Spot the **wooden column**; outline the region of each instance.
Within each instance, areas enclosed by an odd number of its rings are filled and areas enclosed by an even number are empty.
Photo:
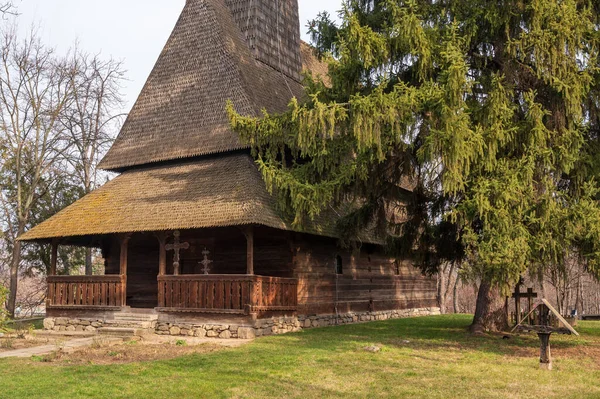
[[[254,275],[254,230],[253,226],[248,226],[242,229],[247,241],[247,275]]]
[[[126,307],[127,283],[127,278],[128,256],[128,243],[130,239],[131,235],[130,234],[120,235],[120,274],[123,282],[121,286],[121,306]]]
[[[51,246],[52,244],[51,251],[51,258],[49,275],[54,276],[56,275],[57,271],[57,267],[58,247],[58,240],[53,240]]]
[[[156,234],[159,244],[159,276],[163,276],[166,275],[167,262],[166,245],[166,241],[169,235],[167,232],[161,232]]]

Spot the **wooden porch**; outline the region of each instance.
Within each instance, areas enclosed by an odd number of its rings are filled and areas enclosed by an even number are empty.
[[[297,307],[297,280],[293,279],[251,275],[179,275],[179,276],[158,276],[158,312],[177,312],[245,315],[284,311],[295,312]],[[105,310],[118,311],[126,306],[126,277],[118,275],[108,275],[104,276],[48,276],[47,309],[100,311]]]
[[[111,268],[107,275],[83,276],[56,276],[56,269],[58,241],[53,242],[50,274],[47,280],[48,286],[47,309],[65,312],[71,310],[83,312],[118,311],[127,307],[137,308],[137,302],[132,300],[128,290],[139,292],[139,277],[143,270],[144,286],[148,288],[151,307],[160,312],[169,313],[203,313],[215,315],[250,315],[256,317],[262,314],[277,312],[296,312],[298,302],[298,280],[292,278],[254,275],[254,228],[248,227],[241,229],[245,238],[244,258],[238,260],[236,270],[243,268],[246,274],[222,272],[230,269],[229,264],[221,262],[214,272],[209,268],[214,262],[207,257],[211,252],[205,249],[204,241],[199,243],[187,234],[190,242],[183,241],[180,232],[154,234],[154,245],[150,235],[144,242],[147,246],[136,250],[138,254],[156,247],[154,261],[131,254],[130,233],[116,236],[118,250],[113,252],[117,267]],[[202,261],[193,260],[193,264],[200,264],[205,274],[188,273],[182,274],[183,252],[192,252],[193,247],[204,248]],[[169,264],[168,251],[173,252],[173,261]]]

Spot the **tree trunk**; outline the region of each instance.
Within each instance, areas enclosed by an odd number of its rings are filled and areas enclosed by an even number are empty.
[[[476,308],[473,321],[470,327],[471,332],[476,333],[482,333],[486,331],[487,318],[491,312],[492,292],[492,288],[490,283],[486,280],[482,280],[478,292],[476,302]]]
[[[85,273],[88,277],[93,275],[92,254],[92,249],[90,248],[86,248],[85,253]]]
[[[21,260],[21,242],[15,239],[13,244],[12,257],[10,271],[10,288],[8,304],[8,312],[11,318],[15,317],[16,302],[18,290],[18,276],[19,268]],[[17,233],[16,237],[18,237],[25,231],[24,223],[20,223]]]
[[[446,314],[445,307],[445,297],[444,295],[446,283],[446,273],[445,267],[441,267],[438,274],[437,285],[437,302],[440,309],[441,314]]]
[[[455,281],[453,291],[453,309],[455,314],[460,313],[459,305],[458,300],[458,288],[459,282],[460,280],[458,275],[457,274]]]
[[[504,300],[499,304],[496,303],[499,298],[497,291],[492,286],[489,281],[483,279],[480,285],[477,296],[475,313],[472,325],[470,327],[470,331],[475,334],[490,331],[497,331],[505,329],[509,326],[504,307]]]

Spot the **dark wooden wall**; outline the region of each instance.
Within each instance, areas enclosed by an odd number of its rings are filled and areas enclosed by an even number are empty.
[[[295,235],[294,275],[299,281],[299,308],[298,313],[306,315],[335,313],[336,305],[338,313],[388,310],[429,307],[436,306],[436,279],[426,277],[408,261],[398,263],[383,254],[381,248],[366,244],[359,250],[340,249],[336,244],[336,240],[306,235]],[[343,273],[339,275],[335,273],[336,257],[341,256]]]
[[[435,279],[425,277],[407,261],[398,263],[382,254],[381,248],[371,245],[364,245],[358,250],[339,249],[336,239],[288,232],[262,227],[255,227],[255,253],[254,266],[256,275],[297,278],[299,282],[299,314],[333,314],[336,310],[341,313],[414,308],[436,306],[436,284]],[[181,240],[190,244],[190,249],[181,251],[181,274],[202,274],[202,266],[198,264],[203,259],[202,250],[210,250],[211,274],[246,274],[246,240],[240,229],[234,228],[182,231]],[[157,306],[158,240],[151,234],[134,234],[129,242],[127,302],[131,307],[150,308]],[[119,243],[114,238],[105,244],[107,255],[106,274],[119,274]],[[173,251],[167,251],[167,274],[173,274]],[[336,256],[341,256],[343,272],[340,276],[335,273]]]

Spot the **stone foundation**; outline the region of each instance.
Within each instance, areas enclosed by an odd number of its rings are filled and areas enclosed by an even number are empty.
[[[218,338],[227,339],[252,339],[257,337],[281,334],[291,332],[298,332],[308,328],[322,327],[347,324],[403,318],[436,315],[440,314],[440,308],[422,308],[418,309],[395,310],[355,313],[346,313],[338,315],[288,316],[257,320],[248,325],[191,323],[187,322],[157,322],[155,332],[160,335]],[[46,318],[43,323],[46,330],[63,331],[84,331],[93,332],[104,326],[105,320],[89,319],[73,319],[62,317]]]
[[[403,318],[436,315],[440,314],[440,308],[422,308],[418,309],[395,310],[357,313],[348,313],[337,315],[325,315],[282,317],[276,317],[256,320],[252,325],[231,325],[167,323],[158,323],[156,333],[162,335],[225,338],[251,339],[257,337],[281,334],[291,332],[298,332],[308,328],[312,328],[357,323]]]
[[[94,319],[74,319],[63,317],[59,317],[55,318],[45,318],[43,324],[45,330],[51,330],[59,332],[65,332],[63,331],[73,332],[77,331],[96,332],[97,329],[103,327],[105,322],[104,320]]]

